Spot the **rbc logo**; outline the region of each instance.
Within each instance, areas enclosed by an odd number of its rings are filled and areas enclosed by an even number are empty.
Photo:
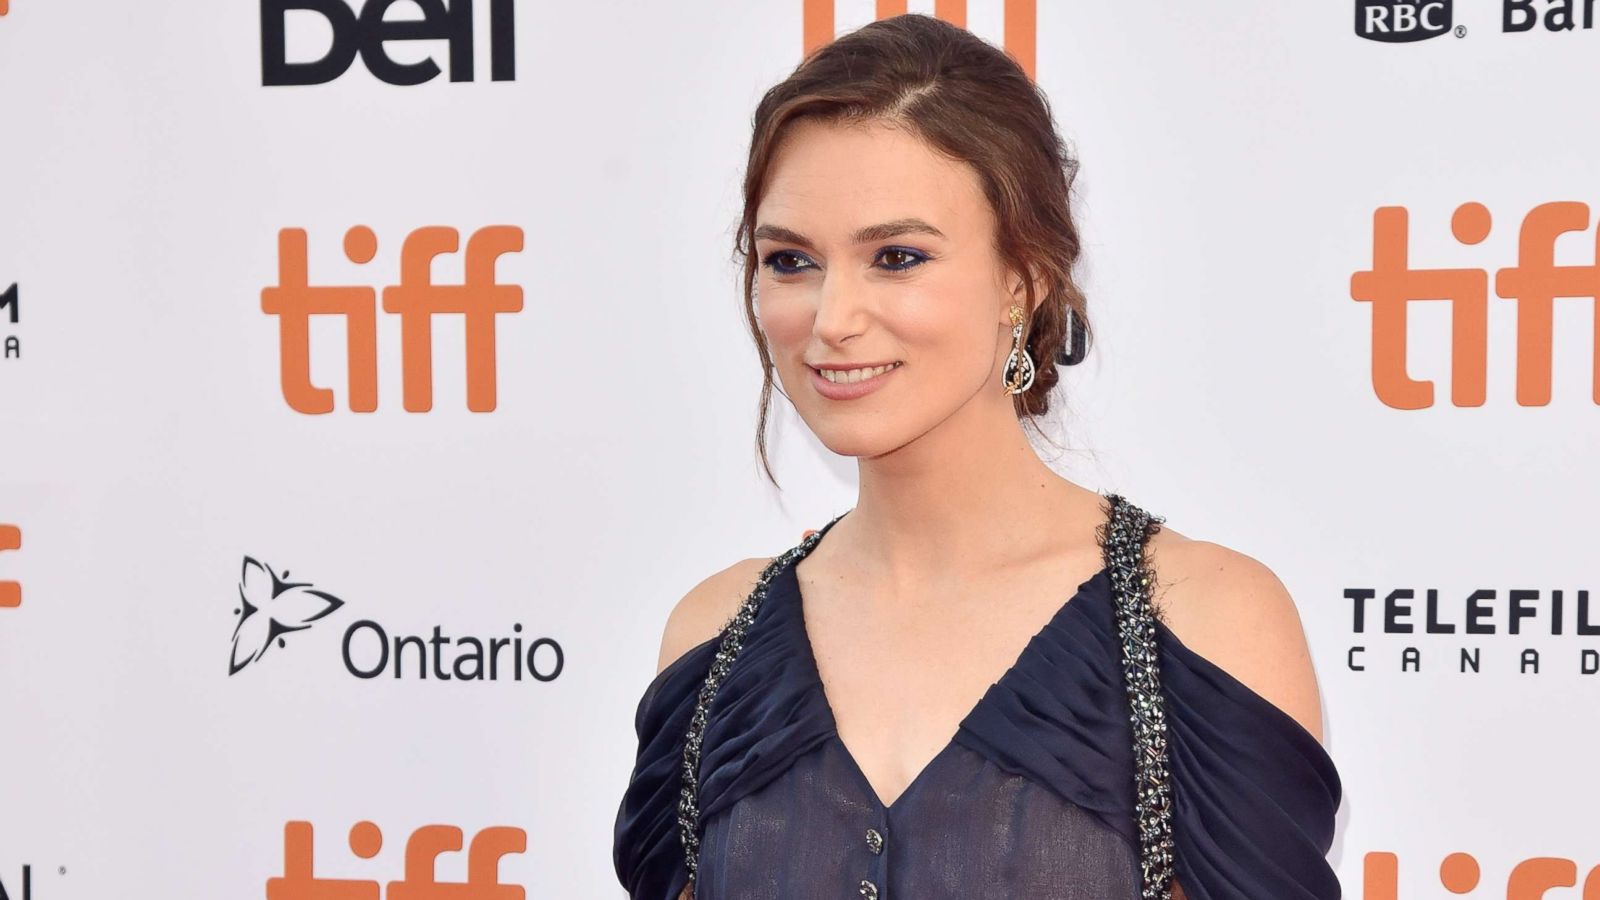
[[[1452,0],[1356,0],[1355,9],[1355,33],[1360,37],[1375,41],[1395,43],[1418,41],[1438,36],[1451,30],[1453,17]]]
[[[391,41],[424,40],[447,40],[451,82],[474,80],[473,18],[474,0],[451,0],[447,8],[442,0],[409,0],[423,12],[420,19],[386,19],[386,13],[400,0],[367,0],[358,15],[344,0],[261,0],[262,77],[264,86],[305,85],[328,83],[345,73],[358,53],[369,71],[381,81],[398,86],[418,85],[434,78],[442,71],[430,56],[417,63],[399,63],[389,56],[384,44]],[[290,10],[317,13],[332,29],[332,43],[323,58],[307,62],[288,62],[285,19]],[[489,0],[491,79],[499,82],[515,79],[513,0]]]

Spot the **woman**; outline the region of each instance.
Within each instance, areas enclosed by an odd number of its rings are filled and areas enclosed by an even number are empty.
[[[665,628],[657,674],[637,708],[638,762],[616,818],[615,868],[633,899],[1028,897],[1338,898],[1340,889],[1326,861],[1341,782],[1322,746],[1318,689],[1295,606],[1271,570],[1240,552],[1183,536],[1117,495],[1104,496],[1057,476],[1035,453],[1023,425],[1046,411],[1059,362],[1076,362],[1088,320],[1072,271],[1081,247],[1068,202],[1076,165],[1055,132],[1046,100],[1010,57],[960,28],[914,13],[872,23],[820,49],[764,97],[756,112],[739,243],[750,324],[766,371],[761,431],[774,373],[801,417],[831,451],[859,459],[859,502],[776,559],[748,559],[704,580],[675,607]]]

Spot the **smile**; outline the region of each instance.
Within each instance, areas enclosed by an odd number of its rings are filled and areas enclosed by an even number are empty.
[[[819,395],[831,400],[849,400],[859,398],[875,391],[891,380],[892,373],[903,366],[901,361],[881,366],[840,370],[811,368],[811,383]]]
[[[892,364],[870,368],[863,368],[844,370],[822,369],[817,370],[824,379],[836,384],[855,383],[875,377],[901,365],[897,362]]]

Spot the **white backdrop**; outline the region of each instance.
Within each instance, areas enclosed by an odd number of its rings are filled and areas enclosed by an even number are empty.
[[[311,823],[317,878],[401,881],[408,838],[433,824],[509,840],[499,879],[538,897],[616,897],[610,826],[635,753],[632,719],[672,603],[699,579],[739,558],[777,554],[854,502],[854,464],[822,449],[779,397],[773,443],[783,495],[764,485],[751,452],[759,376],[728,261],[750,116],[758,97],[801,58],[804,3],[514,2],[514,79],[491,79],[491,0],[475,0],[475,80],[384,84],[356,57],[346,73],[324,84],[263,86],[261,3],[10,3],[0,18],[0,287],[16,284],[16,303],[1,308],[0,521],[1,574],[21,603],[0,608],[0,883],[15,897],[169,897],[306,897],[284,877],[288,823]],[[1600,29],[1503,31],[1500,3],[1457,4],[1444,34],[1412,43],[1362,39],[1351,0],[1313,4],[1039,3],[1035,73],[1083,163],[1081,212],[1096,352],[1063,382],[1060,471],[1089,487],[1121,491],[1183,533],[1233,546],[1271,565],[1298,599],[1324,692],[1327,743],[1346,785],[1333,857],[1349,897],[1600,897],[1594,746],[1599,638],[1578,621],[1595,584],[1600,391],[1596,386],[1596,124],[1590,95],[1600,73]],[[431,411],[403,406],[400,316],[382,309],[382,289],[401,283],[401,243],[423,227],[517,229],[523,248],[499,258],[497,282],[521,287],[522,310],[496,315],[495,409],[469,412],[462,316],[434,316]],[[1373,387],[1373,304],[1352,297],[1352,276],[1374,267],[1374,214],[1403,206],[1412,269],[1481,269],[1487,287],[1485,401],[1452,404],[1452,303],[1409,303],[1405,370],[1435,384],[1431,407],[1393,408]],[[262,289],[279,284],[278,233],[306,230],[310,284],[373,288],[377,410],[352,412],[343,322],[319,315],[310,327],[310,381],[333,392],[333,412],[306,415],[284,399],[278,318],[263,311]],[[1553,307],[1549,403],[1518,404],[1518,309],[1539,304],[1498,296],[1495,275],[1553,243],[1517,240],[1524,216],[1552,202],[1582,203],[1582,228],[1553,240],[1555,264],[1590,268]],[[496,680],[420,677],[412,644],[403,676],[356,677],[341,652],[349,629],[365,620],[395,637],[440,635],[445,674],[478,641],[504,641]],[[316,12],[287,15],[288,59],[315,60],[332,41]],[[1465,203],[1483,203],[1493,224],[1480,244],[1453,238],[1450,217]],[[966,26],[1000,44],[1003,4],[973,0]],[[386,44],[394,60],[450,62],[446,41]],[[511,676],[511,648],[544,639],[534,662],[551,680]],[[377,238],[371,262],[352,262],[342,241],[358,225]],[[837,3],[838,32],[871,20],[873,3]],[[464,252],[434,265],[436,284],[462,284]],[[442,852],[437,878],[464,881],[467,853]],[[1512,590],[1532,591],[1520,634],[1509,633]],[[371,626],[352,637],[357,667],[376,662]],[[1454,633],[1427,632],[1427,591]],[[1351,592],[1373,591],[1357,634]],[[264,616],[296,630],[269,644]],[[1554,592],[1562,592],[1561,634],[1550,633]],[[1492,634],[1466,631],[1473,604]]]

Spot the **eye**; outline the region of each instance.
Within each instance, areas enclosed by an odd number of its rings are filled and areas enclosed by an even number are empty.
[[[889,247],[880,252],[880,258],[899,258],[903,260],[898,264],[891,264],[884,267],[891,271],[904,271],[917,266],[926,261],[929,257],[919,252],[905,248]]]
[[[779,274],[792,274],[812,266],[804,256],[794,251],[788,250],[780,250],[767,255],[761,263]],[[799,260],[799,264],[792,261]]]

